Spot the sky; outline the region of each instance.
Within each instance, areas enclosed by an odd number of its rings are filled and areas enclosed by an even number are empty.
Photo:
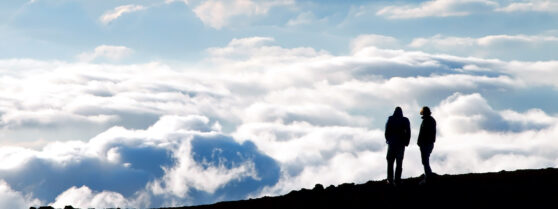
[[[7,0],[0,3],[0,208],[24,208],[42,205],[106,208],[111,207],[145,208],[194,205],[283,194],[320,183],[326,186],[350,182],[359,183],[386,178],[384,124],[397,105],[402,107],[404,115],[410,119],[412,131],[411,144],[406,148],[403,177],[419,176],[423,172],[416,140],[421,122],[419,111],[422,106],[430,106],[437,123],[437,140],[430,160],[434,173],[449,174],[558,167],[558,56],[558,0],[429,0],[425,1],[245,0]]]

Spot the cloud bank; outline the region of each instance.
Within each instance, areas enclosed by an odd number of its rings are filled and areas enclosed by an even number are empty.
[[[456,55],[473,55],[479,57],[497,57],[502,59],[519,60],[529,59],[546,60],[551,60],[555,58],[548,56],[548,53],[558,46],[558,37],[553,35],[526,35],[522,34],[512,35],[501,34],[495,35],[489,35],[477,38],[469,37],[464,37],[446,36],[438,34],[431,37],[414,38],[408,45],[411,49],[419,49],[424,51],[448,53]],[[520,50],[524,53],[519,54],[510,52],[511,51]]]
[[[21,59],[0,60],[0,119],[1,135],[5,145],[0,148],[0,193],[17,201],[1,202],[5,207],[50,204],[60,207],[69,204],[79,207],[155,207],[199,204],[279,194],[320,183],[325,185],[385,179],[385,141],[383,131],[386,119],[396,106],[401,106],[412,123],[412,145],[407,149],[404,176],[416,176],[422,173],[418,148],[414,145],[421,120],[418,111],[423,104],[430,106],[439,125],[439,134],[431,165],[437,173],[483,172],[509,169],[554,167],[558,165],[557,142],[552,138],[558,134],[556,105],[544,105],[556,94],[557,61],[511,61],[447,55],[400,49],[383,49],[383,44],[398,45],[401,41],[387,36],[370,34],[357,37],[350,43],[351,54],[339,55],[307,47],[286,48],[276,44],[272,37],[252,37],[232,39],[226,46],[207,48],[205,60],[190,68],[155,62],[140,64],[75,63]]]

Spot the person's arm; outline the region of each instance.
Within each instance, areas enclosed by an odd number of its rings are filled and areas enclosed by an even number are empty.
[[[432,133],[432,142],[433,144],[436,140],[436,122],[432,117],[432,125],[431,129]]]
[[[390,123],[389,118],[387,122],[386,121],[385,130],[385,134],[386,144],[389,144],[390,132],[389,127],[390,129],[389,121]]]
[[[411,134],[410,123],[408,119],[406,119],[405,130],[405,135],[406,133],[405,137],[406,141],[405,146],[408,146],[410,142]]]
[[[417,144],[420,146],[423,140],[425,132],[425,127],[424,129],[425,124],[424,119],[421,123],[418,136],[417,140]]]

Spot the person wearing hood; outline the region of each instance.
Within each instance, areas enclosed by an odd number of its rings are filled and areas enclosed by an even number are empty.
[[[389,117],[386,124],[385,133],[385,137],[388,148],[386,157],[388,166],[387,167],[387,179],[388,183],[393,185],[397,185],[401,183],[402,166],[405,148],[405,147],[409,145],[411,133],[410,124],[408,118],[404,117],[402,111],[401,107],[396,107],[393,115]],[[395,161],[396,162],[395,175],[394,179],[393,164]]]
[[[423,120],[421,124],[419,133],[417,143],[420,148],[421,156],[421,160],[424,168],[424,172],[425,179],[420,183],[422,184],[426,183],[433,175],[430,165],[429,160],[430,155],[433,151],[434,145],[436,138],[436,123],[435,119],[431,116],[431,112],[429,107],[425,106],[421,109],[420,114]]]

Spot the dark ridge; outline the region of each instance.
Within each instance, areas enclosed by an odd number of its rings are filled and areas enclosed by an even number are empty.
[[[348,183],[325,188],[318,183],[312,190],[306,189],[291,192],[285,195],[276,197],[265,197],[256,199],[215,203],[217,204],[186,207],[178,207],[173,209],[252,209],[275,208],[279,209],[296,208],[336,208],[340,209],[359,208],[461,208],[542,208],[555,207],[558,202],[558,169],[550,168],[538,170],[522,170],[507,172],[453,175],[447,175],[439,176],[429,184],[419,185],[422,177],[405,179],[401,185],[397,187],[390,186],[384,181],[372,181],[362,184]]]
[[[546,169],[530,170],[504,171],[492,173],[481,173],[437,176],[427,184],[423,185],[419,184],[423,177],[404,179],[401,185],[394,187],[383,181],[372,181],[362,184],[347,183],[336,186],[331,185],[325,188],[319,183],[312,189],[303,189],[291,192],[283,196],[271,197],[264,197],[255,199],[223,202],[207,205],[167,208],[160,209],[256,209],[325,208],[336,208],[340,209],[367,208],[474,208],[555,208],[558,201],[558,168],[547,168]]]

